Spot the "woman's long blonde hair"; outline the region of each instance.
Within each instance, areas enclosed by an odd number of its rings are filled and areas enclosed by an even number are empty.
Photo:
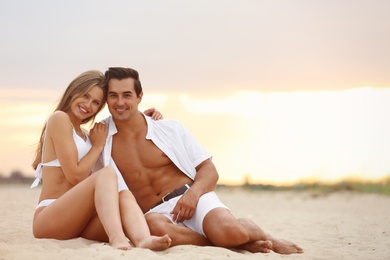
[[[104,86],[104,75],[99,71],[95,70],[91,70],[85,72],[81,74],[72,81],[67,88],[64,93],[60,101],[55,110],[56,111],[67,111],[70,107],[73,100],[87,93],[94,87],[100,87],[103,91],[103,99],[101,104],[99,108],[95,114],[83,120],[82,125],[89,122],[93,122],[96,116],[104,107],[106,99],[106,89]],[[38,165],[42,160],[42,152],[45,133],[47,122],[46,122],[42,130],[37,148],[35,152],[35,156],[32,165],[33,168],[36,169]]]

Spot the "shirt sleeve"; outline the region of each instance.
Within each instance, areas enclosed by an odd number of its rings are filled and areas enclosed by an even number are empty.
[[[212,155],[208,153],[205,149],[197,140],[189,130],[183,125],[178,123],[177,126],[178,130],[180,133],[180,137],[183,148],[186,152],[192,164],[192,167],[196,168],[196,167],[204,161],[208,159],[212,158]]]

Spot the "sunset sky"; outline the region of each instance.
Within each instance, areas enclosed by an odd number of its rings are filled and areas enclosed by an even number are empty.
[[[0,174],[7,175],[14,169],[32,175],[31,162],[41,127],[70,81],[82,72],[91,69],[105,70],[111,66],[133,67],[139,71],[144,89],[144,99],[140,108],[156,107],[168,118],[182,122],[213,156],[222,183],[241,183],[247,174],[253,182],[272,183],[287,183],[304,179],[319,180],[336,180],[349,177],[375,179],[390,175],[390,49],[390,0],[340,0],[316,1],[306,0],[232,1],[228,0],[196,1],[17,1],[0,1],[0,90],[0,132]],[[99,118],[108,115],[106,110]]]

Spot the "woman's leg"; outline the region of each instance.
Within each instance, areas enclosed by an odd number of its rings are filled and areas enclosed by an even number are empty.
[[[144,215],[131,192],[128,190],[124,190],[119,193],[119,201],[122,223],[124,229],[126,234],[130,239],[131,241],[136,247],[147,248],[154,250],[163,250],[168,248],[171,244],[171,240],[168,235],[164,235],[160,237],[156,236],[151,236],[151,234]]]
[[[129,249],[131,248],[125,235],[122,228],[119,209],[119,201],[117,187],[117,180],[116,175],[113,169],[109,167],[105,167],[78,184],[63,195],[50,205],[44,208],[38,208],[34,216],[33,227],[33,232],[35,237],[42,238],[69,239],[77,237],[84,233],[84,229],[88,229],[88,225],[96,222],[96,212],[107,234],[110,243],[113,247],[123,249]]]

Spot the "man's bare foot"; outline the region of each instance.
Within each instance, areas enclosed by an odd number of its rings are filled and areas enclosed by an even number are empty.
[[[273,249],[273,245],[271,241],[267,240],[268,241],[262,241],[258,240],[260,241],[251,242],[238,247],[238,249],[240,249],[248,251],[254,253],[268,253]]]
[[[141,241],[137,247],[150,249],[156,251],[161,251],[166,249],[170,247],[172,241],[170,237],[166,234],[163,236],[150,236]]]
[[[119,239],[115,240],[115,239],[111,242],[110,243],[111,246],[116,249],[123,250],[130,250],[134,247],[131,246],[130,241],[126,238],[124,239]]]
[[[298,254],[303,253],[303,249],[294,243],[291,242],[283,239],[278,239],[272,238],[271,240],[273,245],[273,249],[272,249],[275,253],[284,254]]]

